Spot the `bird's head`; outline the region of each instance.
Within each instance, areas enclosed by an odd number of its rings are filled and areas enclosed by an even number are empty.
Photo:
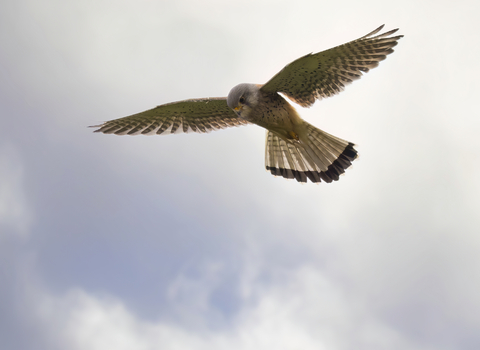
[[[227,103],[230,108],[240,117],[246,120],[252,109],[256,106],[258,102],[259,86],[252,84],[239,84],[231,89],[228,95],[227,99]]]

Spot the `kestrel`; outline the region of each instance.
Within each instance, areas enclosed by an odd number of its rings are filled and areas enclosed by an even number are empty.
[[[374,36],[382,29],[383,25],[370,33],[358,39],[316,54],[308,54],[288,64],[265,84],[240,84],[231,89],[227,97],[192,99],[164,104],[141,113],[105,122],[95,132],[122,135],[152,135],[194,132],[202,133],[233,126],[255,124],[267,129],[265,158],[266,169],[274,175],[303,182],[311,181],[315,183],[323,181],[328,182],[337,181],[357,156],[354,144],[326,133],[303,120],[294,108],[281,94],[303,107],[310,107],[317,100],[334,95],[342,91],[346,85],[361,77],[363,72],[375,67],[391,53],[402,35],[392,36],[398,29]]]

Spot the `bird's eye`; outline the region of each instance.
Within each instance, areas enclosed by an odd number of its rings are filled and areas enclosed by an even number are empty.
[[[243,97],[240,97],[239,102],[243,104],[244,102],[245,104],[245,97],[241,96]]]

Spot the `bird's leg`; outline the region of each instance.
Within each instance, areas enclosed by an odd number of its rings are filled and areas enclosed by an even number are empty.
[[[298,134],[297,134],[293,131],[289,131],[288,133],[289,139],[290,139],[294,140],[299,141],[299,137]]]

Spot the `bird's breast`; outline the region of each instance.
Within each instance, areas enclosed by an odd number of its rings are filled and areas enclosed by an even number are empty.
[[[293,107],[281,96],[276,93],[274,94],[261,94],[257,104],[251,110],[247,118],[249,122],[254,123],[269,130],[274,131],[283,136],[294,130],[294,123],[297,118],[299,118],[297,113]]]

